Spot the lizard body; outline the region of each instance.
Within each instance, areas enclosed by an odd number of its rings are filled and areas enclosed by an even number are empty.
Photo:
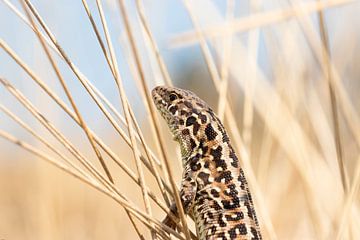
[[[181,148],[183,168],[184,168],[180,190],[180,196],[185,213],[193,216],[196,225],[197,235],[200,240],[217,239],[229,239],[258,240],[262,239],[252,200],[247,182],[236,155],[224,127],[211,108],[202,100],[190,91],[172,87],[158,86],[152,92],[154,103],[167,123],[173,135],[175,140],[179,142]],[[171,211],[177,215],[176,205],[172,204]],[[168,216],[164,222],[170,225]]]

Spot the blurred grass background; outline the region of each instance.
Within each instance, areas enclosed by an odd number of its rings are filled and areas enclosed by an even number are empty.
[[[147,95],[155,85],[167,84],[150,39],[155,41],[173,84],[193,91],[206,101],[223,119],[245,170],[254,196],[264,239],[360,239],[359,194],[358,188],[360,176],[359,150],[360,146],[359,98],[360,84],[360,40],[359,1],[287,1],[236,0],[166,1],[117,1],[107,0],[102,2],[121,77],[129,104],[141,129],[147,144],[157,157],[162,160],[148,104],[143,94],[144,80]],[[5,114],[4,108],[9,109],[75,164],[81,166],[72,155],[1,85],[0,90],[0,128],[2,134],[0,140],[0,239],[136,239],[138,236],[122,207],[112,199],[3,138],[5,131],[53,157],[59,162],[64,162]],[[26,96],[50,122],[54,124],[99,171],[103,170],[83,130],[48,97],[21,68],[5,50],[11,48],[69,107],[71,106],[36,35],[8,6],[13,6],[27,18],[20,2],[2,0],[0,4],[0,33],[2,50],[0,54],[0,75]],[[31,1],[71,60],[91,82],[95,85],[124,117],[124,112],[115,82],[82,3],[86,2],[105,43],[106,35],[103,31],[96,1],[55,1],[35,0]],[[53,56],[86,123],[134,173],[138,174],[132,151],[112,126],[63,60],[51,49]],[[101,150],[103,156],[118,189],[141,211],[146,212],[140,187]],[[179,151],[164,122],[158,118],[165,151],[174,173],[175,182],[180,183],[181,167]],[[164,202],[161,193],[151,172],[144,167],[145,184]],[[119,5],[124,2],[135,41],[129,40]],[[150,199],[152,219],[162,220],[166,214]],[[142,222],[135,219],[140,231],[147,240],[151,238],[149,230]],[[150,37],[138,14],[142,8],[151,33]],[[131,44],[135,44],[139,52],[141,71],[137,64]],[[169,182],[166,171],[162,165],[156,167],[164,181]],[[119,123],[120,128],[129,136],[125,123]],[[138,142],[139,151],[145,156],[144,147]],[[38,23],[40,31],[45,33]]]

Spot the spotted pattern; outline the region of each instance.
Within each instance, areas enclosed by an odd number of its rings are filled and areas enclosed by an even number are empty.
[[[244,173],[240,166],[239,161],[231,144],[224,127],[210,107],[193,93],[189,91],[177,88],[158,86],[152,92],[154,103],[167,123],[175,139],[180,144],[184,169],[180,192],[182,203],[186,213],[192,215],[195,221],[199,240],[218,239],[231,239],[258,240],[262,239],[258,222],[256,216],[252,199]],[[170,210],[176,215],[177,211],[174,203]],[[174,224],[164,222],[174,229]]]

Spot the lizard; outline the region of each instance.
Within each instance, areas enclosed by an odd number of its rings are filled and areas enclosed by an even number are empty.
[[[178,142],[180,146],[183,166],[181,185],[179,193],[184,212],[194,218],[197,235],[200,240],[223,239],[261,240],[262,238],[258,221],[256,216],[253,202],[245,176],[225,128],[213,110],[201,99],[191,91],[174,87],[158,86],[152,90],[152,96],[154,103],[170,129],[174,140]],[[163,222],[172,228],[176,225],[168,215]],[[173,201],[169,210],[178,218],[176,205]]]

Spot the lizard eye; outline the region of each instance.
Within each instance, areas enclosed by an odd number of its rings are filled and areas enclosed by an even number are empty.
[[[169,96],[170,101],[173,101],[177,99],[178,98],[177,94],[173,93],[172,92]]]

